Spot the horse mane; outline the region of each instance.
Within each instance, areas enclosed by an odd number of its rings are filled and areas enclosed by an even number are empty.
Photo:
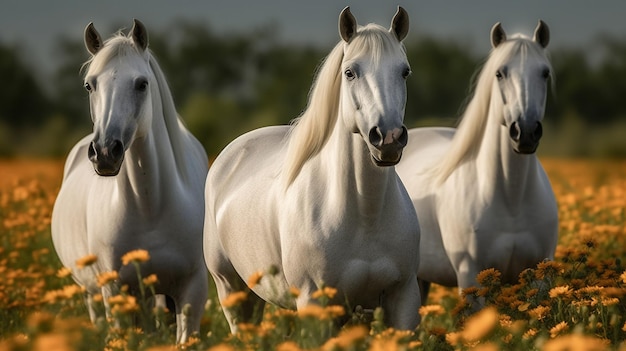
[[[541,46],[526,36],[518,34],[513,36],[490,51],[487,59],[473,79],[473,94],[460,118],[456,131],[446,155],[431,169],[430,173],[435,184],[439,185],[443,183],[458,166],[477,157],[489,118],[490,110],[498,106],[493,104],[502,104],[501,99],[492,100],[492,84],[498,69],[515,55],[519,54],[523,57],[530,55],[537,55],[545,58],[547,54]]]
[[[157,113],[160,111],[165,124],[166,132],[168,136],[174,160],[177,166],[176,169],[183,170],[187,168],[179,164],[185,161],[188,157],[185,153],[185,147],[188,137],[185,132],[184,122],[178,115],[171,92],[167,83],[165,76],[151,50],[146,49],[145,53],[136,47],[132,39],[126,36],[121,31],[105,41],[101,49],[87,61],[83,65],[81,69],[86,70],[85,77],[99,74],[111,60],[133,54],[144,55],[148,55],[148,62],[154,76],[156,83],[151,89],[153,95],[152,100],[154,107],[153,112]]]
[[[365,26],[360,26],[348,44],[341,40],[326,57],[318,68],[314,82],[310,90],[307,107],[300,116],[292,121],[292,127],[288,135],[286,156],[281,174],[286,188],[293,182],[306,162],[320,152],[330,137],[338,118],[342,72],[341,66],[345,56],[350,58],[368,54],[372,57],[374,65],[378,65],[383,54],[397,49],[405,55],[404,46],[384,27],[374,24],[369,24]]]

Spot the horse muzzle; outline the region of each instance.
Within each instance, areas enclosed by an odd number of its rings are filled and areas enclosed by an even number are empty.
[[[375,127],[370,130],[368,137],[370,151],[374,165],[381,167],[387,167],[396,165],[401,159],[403,149],[406,145],[408,140],[408,133],[406,127],[402,126],[403,127],[389,130],[384,134],[379,127]]]
[[[88,150],[88,159],[92,162],[96,173],[101,176],[115,176],[119,173],[124,157],[124,144],[119,140],[108,140],[102,145],[94,140],[90,144]]]
[[[509,128],[509,135],[513,144],[513,148],[516,153],[523,154],[530,154],[535,153],[543,133],[541,122],[537,121],[534,123],[521,123],[518,121],[514,121]]]

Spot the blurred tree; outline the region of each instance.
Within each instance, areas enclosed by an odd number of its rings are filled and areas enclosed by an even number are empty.
[[[83,65],[90,57],[82,41],[75,41],[68,38],[59,38],[54,54],[59,58],[60,63],[53,75],[52,98],[55,104],[56,115],[64,116],[74,128],[80,129],[86,133],[91,129],[92,122],[90,116],[88,94],[85,89],[83,84],[84,74]]]
[[[40,72],[34,70],[30,67],[26,66],[20,56],[18,48],[6,46],[0,43],[0,78],[3,84],[0,84],[0,122],[8,127],[18,129],[31,128],[35,128],[42,123],[50,107],[48,98],[45,95],[36,77]]]
[[[406,119],[407,126],[411,126],[422,119],[436,117],[456,120],[469,97],[472,77],[478,66],[478,61],[469,54],[470,50],[453,41],[441,41],[426,37],[422,37],[406,43],[408,57],[413,73],[407,80],[408,88],[408,97]]]

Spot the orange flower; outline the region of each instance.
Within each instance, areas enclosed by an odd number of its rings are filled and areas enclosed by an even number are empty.
[[[318,290],[314,292],[311,296],[312,298],[317,299],[324,297],[328,297],[326,298],[331,299],[337,294],[337,289],[329,287],[325,287],[323,288]]]
[[[419,308],[419,314],[423,317],[424,317],[430,314],[437,315],[441,315],[445,313],[445,309],[440,305],[424,305]]]
[[[242,291],[238,292],[236,292],[232,293],[225,298],[222,302],[222,306],[225,308],[232,308],[239,305],[240,304],[247,299],[247,293]]]
[[[71,269],[66,267],[62,267],[57,271],[56,276],[59,278],[64,278],[69,276],[72,274]]]
[[[550,311],[550,307],[544,306],[539,306],[535,308],[528,311],[528,314],[532,317],[538,320],[542,320],[547,317]]]
[[[550,332],[551,338],[554,338],[560,334],[564,331],[568,329],[568,323],[563,321],[559,323],[552,328],[551,327]]]
[[[97,260],[97,256],[92,254],[90,254],[76,260],[75,263],[77,267],[77,268],[81,269],[87,266],[94,264]]]
[[[462,332],[461,333],[462,338],[467,341],[477,341],[489,334],[499,323],[499,316],[495,307],[487,307],[473,315],[468,319]]]
[[[152,274],[144,278],[143,279],[142,281],[144,285],[149,286],[156,284],[158,281],[156,274]]]
[[[247,284],[250,289],[254,288],[260,281],[263,276],[263,272],[261,271],[257,271],[251,275],[248,280],[248,282]]]
[[[300,294],[300,290],[298,288],[291,286],[289,289],[289,293],[292,297],[297,298],[298,298]]]
[[[572,289],[567,285],[563,285],[565,286],[559,286],[552,288],[549,292],[549,296],[552,298],[559,298],[569,299],[572,295]]]
[[[97,278],[97,284],[100,288],[101,287],[109,283],[118,279],[119,277],[117,272],[115,271],[111,271],[109,272],[104,272],[98,275]]]
[[[137,262],[142,263],[148,261],[150,258],[148,251],[142,249],[138,249],[129,252],[122,256],[122,259],[123,265],[127,265],[131,262]]]
[[[494,268],[491,268],[484,270],[479,273],[476,278],[478,283],[484,286],[487,286],[499,283],[500,281],[501,272],[497,270]]]

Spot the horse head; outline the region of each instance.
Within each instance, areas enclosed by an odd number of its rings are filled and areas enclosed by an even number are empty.
[[[498,56],[501,50],[503,59],[495,69],[494,76],[497,80],[497,89],[504,106],[504,123],[507,128],[514,152],[522,154],[531,154],[535,152],[542,136],[542,122],[545,110],[548,80],[551,76],[551,66],[544,51],[549,42],[549,28],[541,19],[535,30],[532,40],[528,40],[524,38],[513,38],[508,40],[500,23],[496,23],[491,30],[492,56]]]
[[[140,21],[134,19],[134,25],[128,37],[120,35],[103,42],[92,22],[86,27],[84,37],[86,48],[92,55],[83,85],[89,94],[91,116],[94,124],[93,139],[88,148],[88,158],[93,164],[96,173],[102,176],[116,176],[119,172],[124,158],[124,154],[135,138],[145,136],[150,127],[151,105],[150,86],[154,80],[149,64],[148,37],[146,29]]]
[[[391,166],[397,164],[400,160],[403,148],[407,143],[407,130],[403,123],[406,100],[406,78],[410,75],[411,71],[402,42],[409,30],[409,20],[407,12],[400,6],[392,20],[390,30],[380,30],[381,27],[373,24],[358,28],[356,20],[347,6],[341,13],[339,19],[339,31],[344,43],[344,55],[341,68],[341,104],[343,120],[349,129],[361,135],[366,143],[374,163],[378,166]]]

